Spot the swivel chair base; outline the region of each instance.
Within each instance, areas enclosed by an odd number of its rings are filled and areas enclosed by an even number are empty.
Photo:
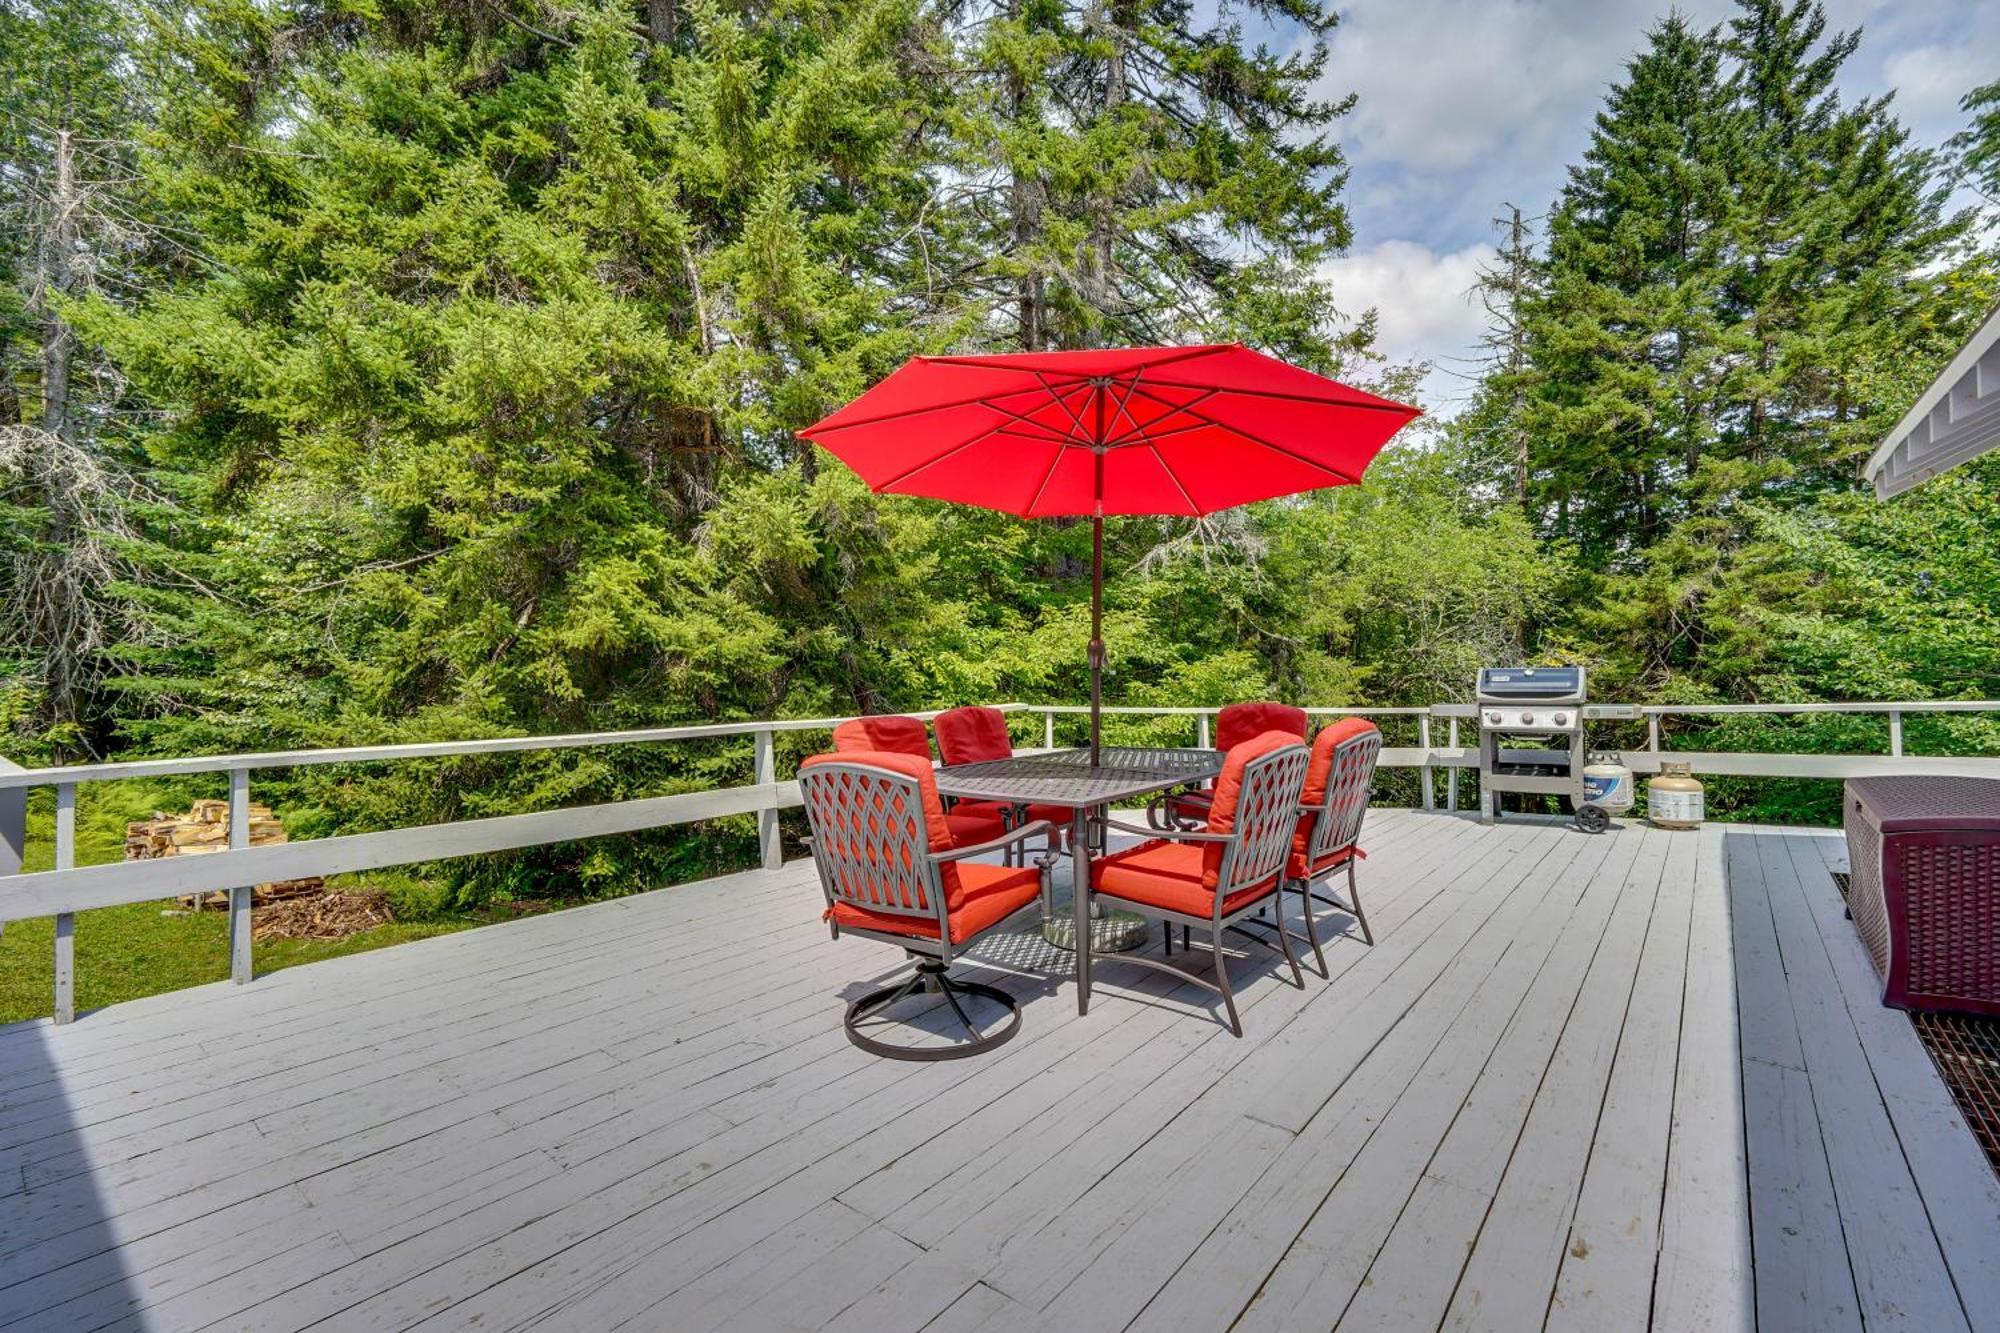
[[[915,1061],[937,1061],[964,1058],[993,1050],[1015,1036],[1020,1026],[1019,1006],[1013,997],[995,987],[953,980],[937,959],[920,958],[915,974],[905,982],[867,994],[848,1005],[843,1022],[849,1041],[871,1054],[886,1058]],[[924,993],[942,994],[948,1011],[967,1035],[966,1039],[946,1045],[914,1046],[885,1042],[862,1033],[859,1023],[897,1001]],[[982,1033],[967,1014],[960,997],[974,996],[999,1006],[1006,1015],[990,1030]]]

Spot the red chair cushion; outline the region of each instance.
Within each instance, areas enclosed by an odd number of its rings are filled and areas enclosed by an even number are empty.
[[[1335,751],[1339,745],[1353,737],[1378,730],[1373,723],[1364,718],[1348,717],[1323,728],[1314,740],[1301,804],[1317,806],[1324,802]],[[1352,857],[1354,848],[1337,848],[1322,854],[1318,864],[1308,867],[1306,860],[1319,811],[1301,814],[1295,835],[1287,873],[1294,878],[1315,878],[1343,864]]]
[[[1300,708],[1270,701],[1252,701],[1228,705],[1221,709],[1217,717],[1215,739],[1217,749],[1227,752],[1242,742],[1255,738],[1267,731],[1283,731],[1302,743],[1307,734],[1308,722],[1307,714]]]
[[[951,832],[954,845],[960,847],[970,846],[1001,837],[1006,831],[1006,825],[997,810],[990,811],[959,805],[944,815]]]
[[[1153,839],[1111,853],[1092,862],[1092,888],[1104,895],[1196,917],[1210,916],[1215,906],[1215,872],[1205,864],[1206,845],[1177,843],[1162,839]],[[1239,890],[1223,902],[1224,915],[1269,896],[1276,887],[1275,877],[1263,884]]]
[[[1236,808],[1240,798],[1244,771],[1250,762],[1266,754],[1302,743],[1297,735],[1280,731],[1269,731],[1232,747],[1211,791],[1205,832],[1226,834],[1234,831]],[[1217,884],[1224,848],[1220,843],[1199,844],[1204,854],[1204,879],[1211,893]]]
[[[1339,745],[1356,736],[1378,730],[1374,723],[1362,717],[1346,717],[1322,729],[1314,739],[1302,799],[1302,804],[1317,805],[1324,801],[1335,752]]]
[[[1362,853],[1353,845],[1335,849],[1322,855],[1317,863],[1309,867],[1306,862],[1307,848],[1296,841],[1288,861],[1287,876],[1292,879],[1315,879],[1346,864]]]
[[[1004,714],[996,708],[973,706],[955,709],[939,714],[933,722],[940,757],[947,766],[1011,757],[1013,751]]]
[[[1039,873],[1035,867],[1012,868],[969,861],[957,866],[957,891],[947,895],[947,908],[951,942],[958,944],[975,937],[1036,900],[1039,893]],[[938,934],[935,919],[869,911],[837,900],[829,913],[832,920],[843,926],[936,939]]]
[[[883,769],[916,780],[920,788],[921,811],[928,848],[933,852],[950,850],[955,844],[953,833],[947,820],[935,782],[935,772],[928,757],[884,751],[858,751],[810,756],[800,764],[801,770],[828,764],[852,764]],[[958,883],[961,867],[948,861],[938,868],[949,901]]]
[[[923,723],[917,719],[898,715],[878,715],[856,718],[836,725],[832,734],[835,751],[840,753],[887,752],[920,756],[927,760],[931,757],[929,736]]]

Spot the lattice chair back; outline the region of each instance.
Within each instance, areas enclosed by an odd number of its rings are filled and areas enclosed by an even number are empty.
[[[1315,864],[1324,856],[1357,843],[1367,811],[1375,771],[1382,746],[1381,732],[1371,721],[1351,717],[1329,726],[1316,741],[1305,790],[1305,803],[1319,807],[1313,827],[1309,864]]]
[[[839,902],[870,912],[933,925],[939,939],[950,938],[945,905],[956,886],[956,867],[934,861],[931,853],[950,849],[951,839],[929,762],[910,755],[887,752],[852,752],[811,757],[800,766],[799,783],[812,834],[812,852],[830,910]]]
[[[1310,751],[1293,734],[1271,731],[1235,747],[1219,779],[1208,831],[1236,834],[1234,841],[1223,845],[1217,887],[1222,898],[1274,879],[1285,867],[1297,826],[1297,812],[1310,758]],[[1228,800],[1232,771],[1241,759],[1240,780],[1233,802]]]

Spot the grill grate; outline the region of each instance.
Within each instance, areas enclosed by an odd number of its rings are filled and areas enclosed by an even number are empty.
[[[2000,1018],[1919,1010],[1910,1015],[1917,1033],[1961,1109],[1996,1173],[2000,1175]]]

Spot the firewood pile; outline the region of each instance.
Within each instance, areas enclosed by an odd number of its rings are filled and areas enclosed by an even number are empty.
[[[198,800],[185,815],[156,812],[151,820],[131,822],[127,825],[125,860],[136,860],[211,853],[229,848],[229,809],[226,800]],[[326,886],[319,877],[255,885],[252,895],[253,907],[320,894]],[[249,806],[251,847],[279,844],[288,841],[281,823],[267,806],[253,803]],[[227,906],[226,893],[182,896],[181,905],[199,912],[205,906]]]

